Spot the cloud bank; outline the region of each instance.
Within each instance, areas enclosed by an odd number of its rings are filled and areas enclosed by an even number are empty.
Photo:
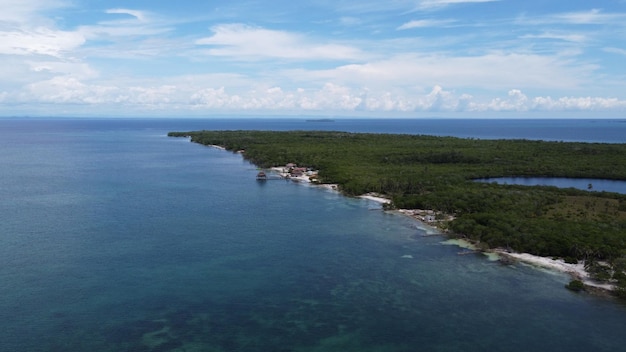
[[[202,9],[179,7],[158,0],[146,8],[133,8],[115,0],[102,9],[87,1],[0,0],[4,12],[0,13],[0,115],[40,114],[53,115],[207,115],[223,113],[268,114],[327,114],[405,116],[414,114],[515,113],[519,114],[586,113],[590,116],[618,116],[626,112],[626,74],[622,63],[626,48],[626,12],[617,7],[588,8],[565,4],[548,12],[535,0],[518,7],[493,0],[397,0],[384,7],[375,1],[354,2],[349,0],[294,3],[284,1],[281,11],[222,1],[201,5]]]

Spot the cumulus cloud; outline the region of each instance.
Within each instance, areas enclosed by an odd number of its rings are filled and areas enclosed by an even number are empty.
[[[221,108],[231,109],[236,108],[241,102],[241,98],[236,95],[230,95],[226,93],[224,87],[220,87],[218,88],[209,88],[203,89],[195,93],[191,97],[191,103],[193,108],[216,109],[214,108],[223,109]]]
[[[535,97],[533,100],[534,107],[543,111],[626,111],[626,100],[622,100],[615,98],[591,97],[563,97],[556,99],[549,97]]]
[[[497,98],[493,100],[485,105],[483,105],[482,109],[490,111],[527,111],[533,107],[529,105],[529,100],[527,96],[517,89],[513,89],[508,92],[508,98],[504,99]]]
[[[388,91],[373,92],[367,89],[357,89],[330,83],[328,83],[317,89],[287,91],[274,87],[263,94],[245,95],[228,95],[222,86],[218,94],[213,94],[207,106],[246,110],[277,110],[367,112],[529,112],[599,111],[626,111],[626,101],[614,98],[586,97],[563,97],[556,99],[549,97],[529,97],[519,89],[513,89],[509,91],[506,98],[498,98],[491,100],[481,101],[466,93],[458,94],[435,85],[430,92],[410,95],[395,94]]]
[[[317,43],[302,35],[285,31],[273,30],[241,24],[225,24],[212,27],[214,34],[209,37],[198,39],[195,44],[212,46],[206,53],[215,56],[227,56],[242,60],[256,60],[262,58],[274,58],[308,60],[342,60],[359,58],[364,55],[356,48],[339,44]]]
[[[503,98],[482,99],[463,92],[458,93],[435,84],[429,91],[416,89],[409,93],[384,90],[372,90],[364,87],[356,88],[329,82],[316,87],[285,89],[279,86],[257,87],[246,89],[225,86],[211,87],[185,84],[181,81],[173,81],[169,84],[153,85],[133,85],[121,86],[91,83],[68,76],[58,76],[28,85],[27,90],[17,100],[60,105],[90,105],[99,106],[98,111],[110,111],[139,108],[154,111],[225,112],[255,112],[313,113],[320,112],[359,113],[395,112],[404,113],[437,112],[447,113],[468,112],[579,112],[626,112],[626,100],[607,97],[568,97],[530,96],[519,89],[511,89]],[[2,94],[3,102],[16,102],[16,96]]]
[[[539,96],[530,98],[517,89],[509,90],[507,99],[496,98],[487,103],[474,105],[473,109],[479,111],[486,111],[503,112],[501,111],[516,112],[540,111],[549,112],[586,111],[626,111],[626,100],[622,100],[615,98],[591,97],[564,97],[556,98]]]
[[[51,79],[29,84],[26,90],[18,98],[23,101],[35,101],[40,103],[53,104],[60,106],[75,105],[90,105],[96,107],[106,107],[111,110],[140,107],[145,110],[164,110],[175,109],[182,103],[188,106],[188,98],[182,100],[177,87],[170,85],[144,86],[127,86],[121,87],[116,85],[96,84],[88,82],[69,76],[56,76]]]
[[[32,96],[26,97],[27,100],[33,99],[42,103],[67,104],[94,104],[113,103],[120,102],[110,98],[117,89],[114,87],[108,87],[96,85],[87,85],[75,78],[66,76],[56,76],[51,79],[30,84],[27,87],[27,94]]]

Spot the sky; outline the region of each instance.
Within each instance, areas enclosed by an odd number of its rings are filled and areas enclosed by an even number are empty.
[[[398,117],[471,116],[540,116],[626,117],[626,0],[333,0],[299,1],[177,0],[0,0],[0,116],[298,116],[302,115]]]

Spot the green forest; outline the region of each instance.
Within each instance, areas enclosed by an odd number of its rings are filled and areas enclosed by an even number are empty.
[[[618,284],[617,294],[626,297],[626,195],[542,186],[521,186],[476,182],[474,179],[496,177],[554,177],[626,180],[626,144],[613,144],[519,140],[486,140],[431,136],[310,131],[197,131],[168,133],[174,137],[190,137],[193,142],[208,145],[219,145],[231,151],[240,151],[245,159],[262,168],[294,163],[318,170],[318,182],[338,184],[344,194],[352,196],[373,192],[385,195],[393,200],[390,207],[406,209],[429,209],[455,217],[445,225],[451,236],[466,237],[484,249],[500,247],[514,251],[563,258],[570,263],[583,260],[589,271],[599,279]]]

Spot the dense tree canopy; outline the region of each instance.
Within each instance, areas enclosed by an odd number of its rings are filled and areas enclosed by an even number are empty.
[[[318,169],[320,182],[337,184],[346,195],[357,195],[372,192],[384,194],[392,198],[395,208],[430,209],[454,215],[455,219],[447,224],[453,235],[464,236],[491,247],[503,247],[544,256],[557,256],[572,260],[583,259],[590,263],[601,261],[617,264],[623,262],[626,255],[626,196],[607,192],[592,192],[554,187],[502,185],[474,182],[478,178],[514,176],[588,178],[626,180],[626,144],[573,143],[520,140],[482,140],[435,136],[305,131],[274,132],[270,131],[198,131],[194,132],[172,132],[169,136],[188,136],[195,142],[207,145],[220,145],[231,151],[244,151],[243,156],[260,167],[280,166],[291,162]],[[622,270],[615,270],[615,279],[626,284]]]

